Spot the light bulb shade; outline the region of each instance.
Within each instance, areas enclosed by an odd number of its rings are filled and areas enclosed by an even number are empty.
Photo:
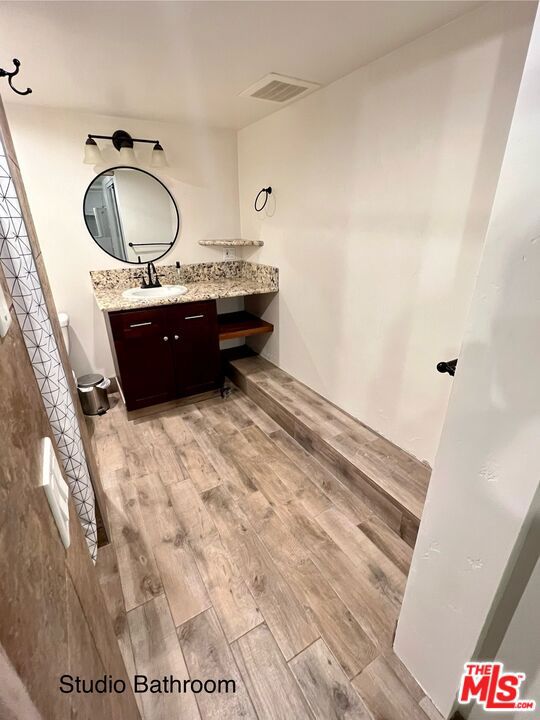
[[[120,158],[123,163],[132,164],[137,162],[137,160],[132,146],[125,145],[120,148],[119,155],[120,153]]]
[[[163,149],[160,143],[156,143],[153,149],[151,159],[151,167],[167,167],[167,160]]]
[[[95,165],[99,164],[102,160],[101,152],[95,141],[91,137],[86,140],[84,151],[84,157],[83,162],[86,164]]]

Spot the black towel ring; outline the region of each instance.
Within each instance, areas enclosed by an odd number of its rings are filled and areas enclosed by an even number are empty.
[[[261,212],[267,204],[269,194],[272,194],[272,189],[269,185],[269,187],[261,189],[257,195],[254,204],[254,208],[257,212]],[[259,198],[265,192],[265,196],[263,204],[259,208],[257,204]]]

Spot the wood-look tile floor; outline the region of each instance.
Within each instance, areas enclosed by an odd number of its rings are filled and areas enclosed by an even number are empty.
[[[93,421],[94,442],[107,499],[116,560],[111,546],[101,549],[97,567],[129,674],[198,679],[235,679],[236,694],[142,694],[137,696],[144,720],[257,718],[290,720],[319,719],[425,720],[436,715],[433,707],[390,648],[404,590],[412,550],[366,507],[362,522],[356,525],[342,508],[349,491],[238,389],[227,400],[213,399],[128,422],[120,402],[105,416]]]

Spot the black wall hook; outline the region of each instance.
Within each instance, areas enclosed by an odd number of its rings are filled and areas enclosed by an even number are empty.
[[[32,89],[28,88],[24,91],[17,90],[12,83],[12,78],[18,74],[21,63],[16,57],[13,61],[14,67],[15,65],[15,70],[11,72],[0,68],[0,77],[8,77],[8,83],[11,88],[16,94],[24,96],[32,93]]]
[[[266,205],[268,200],[268,196],[272,193],[272,187],[262,188],[257,195],[254,204],[254,209],[258,212],[262,211]],[[259,199],[259,197],[265,192],[265,197],[263,203],[259,208],[257,204]]]

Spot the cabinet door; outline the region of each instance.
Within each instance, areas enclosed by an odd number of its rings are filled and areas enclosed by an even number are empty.
[[[216,304],[214,300],[204,302],[180,304],[169,308],[170,318],[169,324],[172,330],[174,359],[175,363],[176,390],[178,395],[187,395],[205,391],[217,387],[220,381],[220,356]]]
[[[109,315],[116,354],[117,370],[128,411],[173,399],[175,395],[175,389],[172,342],[167,321],[168,317],[165,307],[152,309],[120,312]]]

